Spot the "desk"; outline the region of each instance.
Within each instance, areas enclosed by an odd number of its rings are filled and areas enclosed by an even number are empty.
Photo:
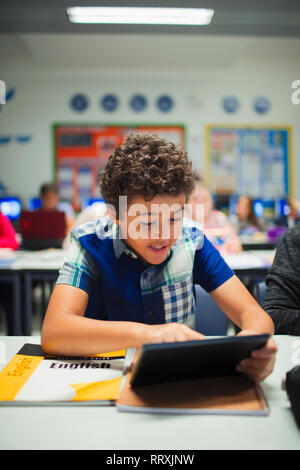
[[[17,251],[13,253],[13,259],[7,258],[7,264],[3,261],[0,265],[0,281],[13,281],[13,297],[12,301],[13,307],[12,311],[13,321],[13,335],[19,335],[22,333],[26,335],[31,335],[32,309],[32,285],[33,281],[46,282],[55,282],[58,275],[58,271],[63,263],[66,252],[60,249],[52,249],[40,251]]]
[[[15,336],[23,333],[25,335],[31,335],[32,311],[32,286],[34,281],[55,283],[58,275],[58,271],[62,265],[66,254],[64,250],[56,249],[50,250],[36,251],[20,251],[15,253],[15,258],[10,267],[0,266],[0,280],[6,276],[10,276],[14,283],[13,318],[15,327],[14,332]],[[224,256],[225,260],[241,280],[247,277],[252,279],[255,282],[264,280],[271,265],[275,254],[275,250],[265,251],[258,250]],[[24,298],[21,298],[21,284],[24,286]],[[23,304],[24,308],[20,308]]]
[[[251,277],[257,280],[261,280],[265,278],[269,270],[272,265],[275,255],[276,250],[250,250],[252,251],[241,252],[241,253],[225,255],[224,258],[228,265],[234,270],[236,275],[242,279],[245,277]]]
[[[0,406],[0,449],[47,449],[51,450],[76,449],[103,449],[108,450],[149,449],[153,450],[174,449],[216,449],[241,450],[252,449],[277,450],[281,449],[300,450],[300,432],[295,423],[285,391],[281,389],[281,383],[287,371],[294,366],[292,359],[295,347],[300,348],[300,337],[274,336],[275,341],[278,346],[278,354],[274,372],[261,384],[270,407],[270,413],[268,417],[242,416],[228,416],[147,414],[119,412],[113,407],[30,406]],[[25,342],[40,342],[38,337],[0,337],[0,369],[4,366]]]
[[[24,283],[24,294],[23,327],[23,334],[30,335],[32,327],[32,290],[34,281],[44,283],[46,282],[54,284],[57,279],[59,269],[63,264],[66,253],[66,251],[59,249],[48,249],[50,250],[35,251],[31,252],[27,251],[22,252],[17,256],[16,260],[12,266],[12,269],[18,272]],[[45,315],[46,305],[45,299],[43,295],[42,310],[42,314]],[[44,295],[44,285],[42,291]]]
[[[278,242],[270,241],[266,233],[255,233],[257,234],[249,235],[240,235],[239,238],[242,244],[243,250],[247,251],[248,250],[272,250],[277,248]]]
[[[11,311],[12,317],[11,322],[12,334],[16,335],[20,335],[22,333],[21,318],[21,282],[20,278],[19,273],[8,268],[1,267],[0,272],[0,282],[7,282],[12,283],[12,313]]]

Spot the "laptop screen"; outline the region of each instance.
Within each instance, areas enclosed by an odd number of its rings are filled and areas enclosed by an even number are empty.
[[[38,210],[34,211],[22,211],[20,219],[20,230],[23,240],[30,239],[64,239],[66,235],[66,220],[65,213],[61,211],[51,211]]]

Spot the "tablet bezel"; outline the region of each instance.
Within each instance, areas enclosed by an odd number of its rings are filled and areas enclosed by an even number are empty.
[[[137,353],[132,367],[131,386],[136,386],[172,382],[183,380],[190,380],[194,378],[203,378],[234,375],[238,374],[236,367],[242,360],[250,356],[251,352],[264,346],[270,337],[269,333],[259,335],[221,337],[205,339],[197,341],[192,341],[165,343],[155,343],[143,345]],[[198,360],[198,369],[194,366]]]

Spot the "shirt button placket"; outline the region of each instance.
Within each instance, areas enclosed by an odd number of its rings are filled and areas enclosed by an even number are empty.
[[[144,305],[144,309],[146,313],[146,317],[147,323],[152,323],[151,319],[152,319],[153,314],[150,303],[150,299],[146,296]],[[148,272],[144,272],[142,275],[142,281],[141,279],[142,287],[149,289],[151,286],[149,280],[149,274]]]

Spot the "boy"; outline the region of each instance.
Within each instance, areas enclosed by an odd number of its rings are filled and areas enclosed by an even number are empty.
[[[229,318],[241,328],[241,334],[273,333],[273,324],[270,318],[258,305],[212,245],[195,225],[187,227],[183,221],[184,206],[194,188],[192,168],[185,152],[179,150],[172,144],[150,134],[132,134],[110,157],[104,170],[100,175],[100,186],[110,216],[74,229],[71,235],[71,247],[50,300],[42,331],[42,346],[47,353],[56,353],[68,355],[87,355],[132,347],[137,348],[146,343],[170,342],[202,339],[203,335],[194,330],[195,308],[193,285],[199,283],[207,290]],[[240,364],[240,370],[259,382],[271,373],[275,361],[276,345],[270,338],[266,347],[253,353],[253,357]]]

